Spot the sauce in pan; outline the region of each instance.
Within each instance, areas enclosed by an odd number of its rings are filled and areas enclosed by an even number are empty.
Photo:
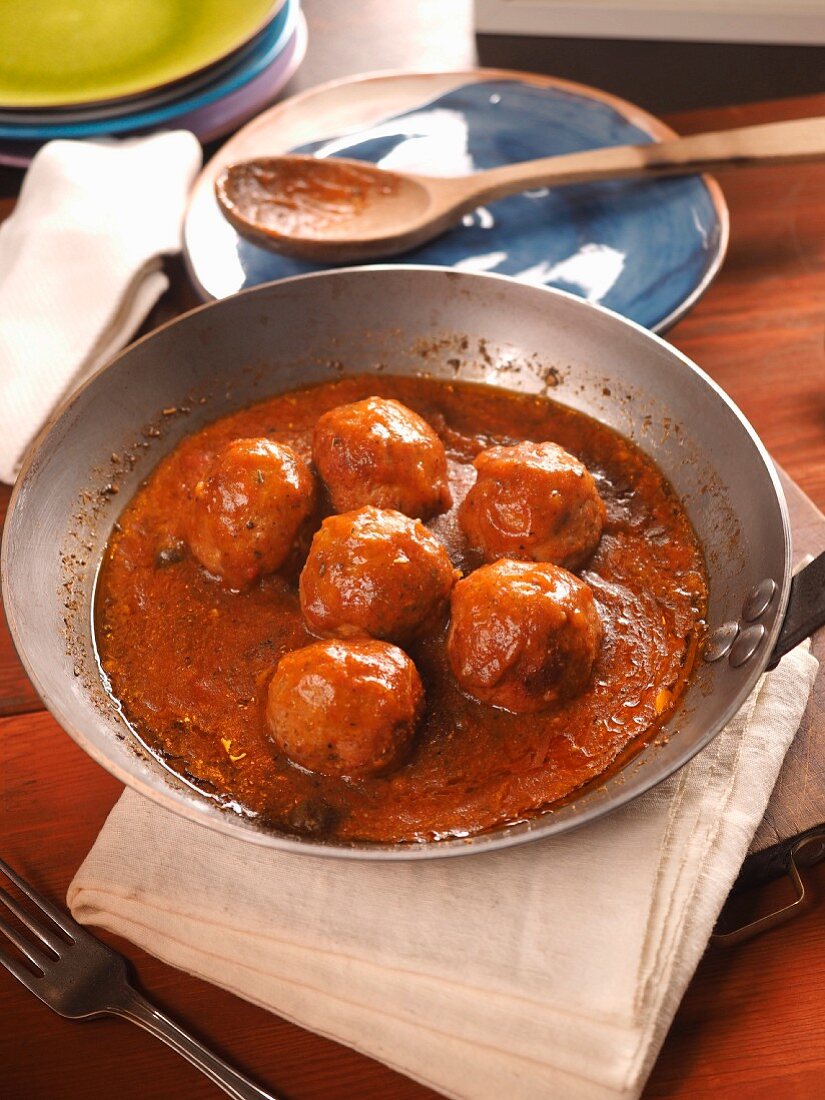
[[[591,783],[653,738],[690,676],[705,624],[707,582],[702,553],[680,502],[652,461],[612,429],[544,398],[514,394],[494,388],[427,379],[369,375],[352,377],[269,399],[217,421],[187,438],[162,461],[123,512],[108,544],[97,586],[95,625],[100,661],[111,692],[140,738],[176,772],[210,795],[257,816],[265,827],[327,839],[396,842],[467,835],[523,819]],[[302,620],[296,580],[307,546],[298,547],[285,567],[238,593],[220,585],[194,560],[186,544],[186,521],[195,491],[219,448],[238,438],[268,437],[311,461],[312,428],[324,411],[374,395],[395,398],[421,415],[439,435],[447,451],[452,507],[427,523],[463,574],[481,564],[468,551],[455,513],[475,477],[472,461],[482,450],[497,444],[552,440],[580,459],[592,473],[605,507],[604,531],[594,554],[577,573],[592,589],[604,633],[588,687],[579,696],[538,713],[515,714],[472,700],[458,688],[446,656],[447,614],[404,648],[417,666],[426,694],[425,712],[406,760],[389,775],[354,779],[314,774],[291,763],[276,751],[263,721],[268,685],[280,657],[315,640]],[[315,527],[332,506],[324,500]]]

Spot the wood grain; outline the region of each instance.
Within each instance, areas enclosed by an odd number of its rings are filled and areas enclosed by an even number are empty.
[[[825,242],[825,168],[825,164],[785,169],[748,169],[719,177],[731,214],[731,240],[723,271],[703,300],[667,337],[723,386],[754,425],[771,454],[814,503],[825,509],[825,463],[822,456],[825,437]],[[824,113],[825,96],[677,115],[666,120],[680,133]]]
[[[823,331],[825,291],[825,166],[734,172],[721,180],[731,209],[732,233],[728,262],[703,300],[669,337],[702,366],[738,401],[779,462],[820,508],[825,507],[825,406]],[[686,1100],[709,1095],[730,1100],[802,1100],[821,1096],[825,1070],[825,1002],[821,982],[824,934],[825,863],[807,873],[817,907],[793,922],[735,950],[708,950],[687,993],[645,1091],[646,1100]],[[121,789],[118,783],[88,759],[42,710],[13,653],[7,631],[0,629],[0,714],[0,801],[0,851],[34,883],[58,903]],[[200,1100],[218,1095],[212,1085],[152,1039],[120,1020],[78,1024],[59,1019],[0,971],[0,1093],[11,1100],[79,1100],[88,1096]],[[246,1072],[286,1100],[430,1100],[435,1095],[384,1067],[161,964],[130,945],[121,943],[150,995]],[[825,113],[825,95],[796,100],[696,112],[667,119],[683,133]],[[310,58],[301,78],[311,82],[372,66],[369,39],[348,38],[338,70],[331,69],[336,21],[326,15],[312,26],[327,45]],[[418,64],[411,47],[420,42],[425,63],[434,67],[466,64],[467,39],[449,41],[440,55],[419,22],[419,34],[397,43],[386,64]],[[173,288],[148,319],[147,330],[196,303],[178,262],[168,264]],[[780,881],[759,888],[747,902],[762,911],[782,900],[788,886]],[[20,176],[0,171],[0,217],[11,209]],[[429,1],[408,8],[429,14],[433,27],[449,23],[448,6]],[[381,6],[376,2],[359,5],[364,27]],[[0,512],[9,497],[0,491]]]

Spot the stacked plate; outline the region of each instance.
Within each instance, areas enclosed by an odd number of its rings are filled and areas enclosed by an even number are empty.
[[[270,102],[294,74],[306,50],[306,26],[298,0],[155,0],[39,0],[2,0],[0,11],[0,164],[25,167],[42,143],[57,138],[94,138],[111,135],[134,135],[158,129],[188,128],[204,143],[231,131]]]

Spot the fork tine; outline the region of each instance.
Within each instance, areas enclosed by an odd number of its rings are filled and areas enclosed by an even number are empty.
[[[8,908],[18,919],[22,923],[47,946],[57,954],[68,946],[66,940],[48,929],[41,923],[36,922],[32,914],[21,905],[6,891],[0,886],[0,902]]]
[[[6,954],[4,951],[0,950],[0,963],[27,988],[31,991],[42,997],[36,988],[35,983],[38,979],[40,975],[34,975],[30,970],[17,960]]]
[[[0,931],[44,974],[47,963],[46,956],[25,936],[20,933],[17,929],[0,917]]]
[[[78,934],[84,931],[71,917],[61,911],[40,895],[27,883],[16,874],[10,866],[0,859],[0,871],[24,894],[33,902],[73,941],[78,938]]]

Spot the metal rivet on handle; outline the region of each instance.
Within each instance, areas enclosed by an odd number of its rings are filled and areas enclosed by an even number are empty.
[[[706,641],[703,654],[705,662],[714,662],[725,656],[730,650],[739,632],[739,624],[731,621],[723,624],[711,632]]]
[[[753,657],[766,633],[765,627],[761,624],[755,624],[745,628],[736,639],[730,650],[729,661],[731,666],[735,668],[742,666]]]
[[[751,589],[743,607],[742,615],[745,622],[751,622],[759,618],[769,608],[777,589],[776,582],[771,578],[765,578]]]

